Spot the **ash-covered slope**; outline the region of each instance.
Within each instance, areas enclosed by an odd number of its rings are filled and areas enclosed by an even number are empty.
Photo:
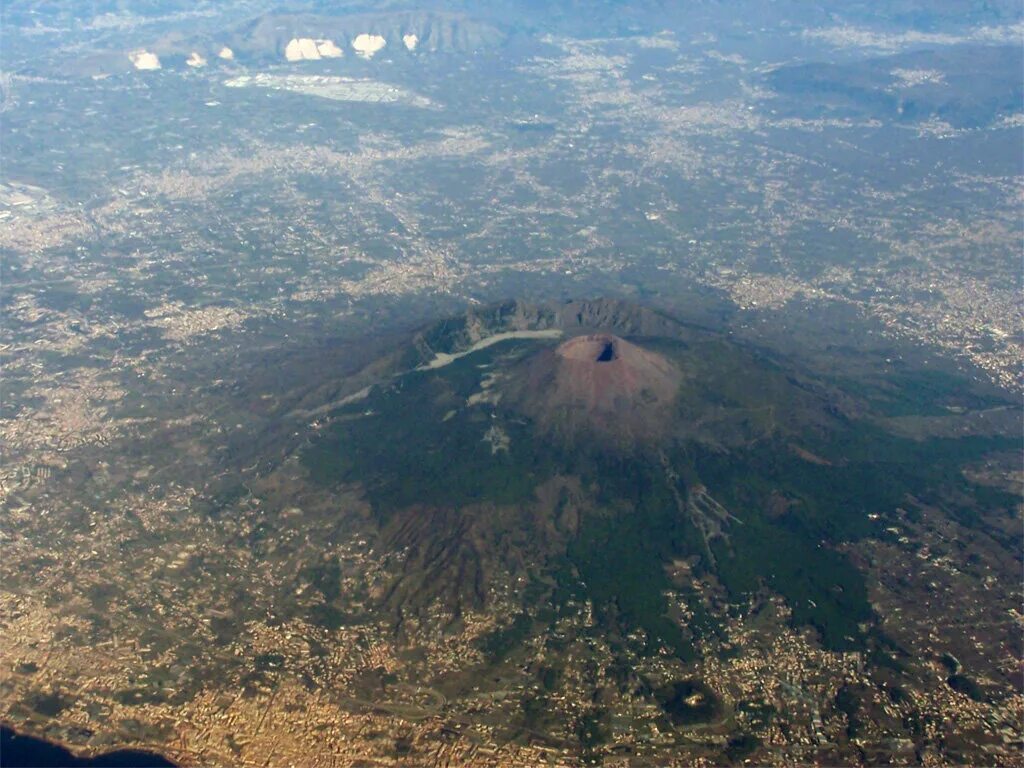
[[[672,423],[673,409],[683,376],[679,368],[663,356],[611,334],[599,333],[573,337],[556,348],[543,350],[531,357],[514,371],[502,388],[510,403],[532,418],[539,429],[560,440],[599,439],[620,447],[653,442],[666,436]]]

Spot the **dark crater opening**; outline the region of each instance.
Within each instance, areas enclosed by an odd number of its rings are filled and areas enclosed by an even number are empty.
[[[616,353],[613,341],[604,341],[602,349],[596,360],[598,362],[608,362],[614,360],[616,357]]]

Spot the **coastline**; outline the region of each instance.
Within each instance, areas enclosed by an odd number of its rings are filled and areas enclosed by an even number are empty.
[[[0,768],[56,768],[61,765],[70,768],[181,768],[183,763],[173,761],[171,757],[146,745],[108,750],[78,746],[52,740],[17,728],[7,721],[0,721]]]

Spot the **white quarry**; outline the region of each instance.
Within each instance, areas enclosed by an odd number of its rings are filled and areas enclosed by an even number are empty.
[[[285,48],[285,57],[289,62],[308,60],[318,60],[324,58],[336,58],[343,55],[342,50],[332,41],[328,39],[292,38]]]
[[[161,69],[161,63],[156,54],[145,50],[137,50],[129,53],[128,56],[133,66],[138,70],[157,70]]]
[[[234,60],[234,54],[232,49],[224,45],[218,53],[218,57],[224,60]]]
[[[185,63],[189,66],[195,68],[204,67],[207,63],[207,59],[197,52],[193,50]]]
[[[331,40],[327,39],[319,39],[315,41],[316,43],[318,51],[322,58],[337,58],[343,56],[343,50]]]
[[[402,39],[405,46],[408,51],[414,51],[418,45],[419,39],[417,35],[412,33],[403,35]]]
[[[309,38],[292,38],[286,46],[284,53],[286,60],[291,62],[305,60],[316,60],[321,58],[316,46],[315,41]]]
[[[362,33],[357,36],[352,42],[352,46],[358,55],[369,60],[386,45],[386,41],[383,36],[374,34]]]

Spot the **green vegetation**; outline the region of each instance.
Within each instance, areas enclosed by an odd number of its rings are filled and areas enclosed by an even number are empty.
[[[912,660],[911,652],[875,626],[869,633],[869,650],[867,656],[867,661],[870,666],[889,669],[900,674],[907,671]]]
[[[865,396],[877,412],[888,417],[909,416],[948,415],[950,407],[960,407],[972,410],[982,410],[1003,405],[1014,404],[1006,396],[992,391],[985,391],[975,382],[963,376],[938,370],[906,370],[888,374],[882,383],[876,384],[859,380],[844,381],[843,386],[848,391]]]
[[[280,669],[284,666],[285,660],[284,654],[276,653],[264,653],[256,656],[254,662],[256,670],[263,672]]]
[[[738,762],[754,753],[761,745],[761,741],[755,736],[751,734],[741,734],[741,735],[730,738],[726,747],[726,755],[731,762]]]
[[[870,701],[870,693],[864,685],[848,684],[843,686],[838,690],[835,701],[836,708],[847,716],[847,736],[851,739],[857,738],[866,726],[870,719],[866,717],[866,710]]]
[[[487,501],[509,505],[531,497],[536,486],[550,475],[553,458],[519,421],[501,421],[500,426],[511,439],[507,450],[492,451],[484,436],[497,423],[486,408],[465,408],[466,398],[478,391],[482,373],[478,367],[490,361],[495,354],[524,347],[522,342],[504,342],[462,359],[436,371],[410,373],[396,380],[391,388],[374,392],[366,401],[357,402],[339,412],[344,417],[303,456],[313,480],[325,484],[361,482],[379,515],[415,504],[455,506]]]
[[[540,679],[543,690],[549,693],[555,690],[560,682],[562,675],[561,671],[557,668],[545,666],[540,670]]]
[[[951,675],[955,675],[960,669],[960,662],[951,654],[947,652],[940,657],[940,661],[944,667],[948,670]]]
[[[58,693],[54,692],[53,693],[37,694],[29,699],[28,704],[32,709],[41,714],[50,717],[55,717],[62,711],[70,706],[72,702],[64,696]]]
[[[606,712],[602,710],[595,710],[582,716],[576,726],[576,735],[587,756],[596,748],[605,743],[609,737],[608,729],[605,723]]]
[[[680,515],[659,461],[638,457],[630,458],[596,457],[597,475],[600,479],[602,512],[587,519],[579,537],[569,545],[568,556],[579,572],[598,611],[598,618],[607,625],[619,621],[628,628],[639,627],[648,633],[648,652],[655,652],[662,643],[685,661],[695,658],[694,644],[667,615],[667,604],[662,592],[671,587],[664,565],[674,555],[690,551],[699,537],[686,515]],[[616,514],[616,508],[629,510]]]
[[[719,579],[736,599],[757,589],[763,582],[784,596],[792,608],[794,623],[815,625],[827,647],[840,651],[864,645],[857,625],[871,618],[863,577],[833,545],[858,539],[880,530],[867,514],[890,515],[911,496],[940,503],[951,497],[950,490],[958,491],[969,502],[949,509],[960,520],[973,521],[978,504],[1009,503],[1011,495],[971,486],[959,470],[964,464],[994,450],[1004,449],[1007,440],[1000,438],[933,439],[921,442],[897,437],[859,423],[841,428],[832,437],[819,437],[813,450],[833,462],[829,466],[803,460],[777,440],[728,454],[701,451],[694,456],[695,470],[722,503],[744,522],[730,527],[728,543],[719,539],[714,546]],[[785,499],[782,510],[772,499]]]
[[[763,726],[773,721],[776,717],[778,713],[774,706],[769,703],[746,701],[736,704],[736,710],[744,712],[748,715],[748,721],[751,725],[758,726]]]
[[[963,674],[956,674],[948,678],[947,683],[954,690],[968,697],[976,702],[985,703],[988,699],[980,685],[973,679]]]
[[[484,636],[478,641],[481,649],[489,661],[493,663],[501,661],[513,650],[528,637],[532,624],[530,617],[524,612],[517,614],[509,626],[494,631]]]
[[[330,604],[316,604],[309,610],[307,618],[309,622],[330,631],[334,631],[344,627],[353,625],[358,623],[362,617],[348,613]]]
[[[311,566],[304,570],[303,577],[309,580],[312,586],[319,591],[327,602],[331,603],[340,597],[341,591],[341,570],[340,563],[334,558]]]
[[[715,547],[719,578],[732,595],[737,596],[754,592],[762,581],[786,598],[793,611],[793,623],[799,625],[812,624],[821,634],[824,646],[836,650],[848,650],[860,647],[858,623],[872,618],[863,577],[840,553],[820,548],[794,535],[765,524],[752,524],[733,531],[730,549],[720,544]]]
[[[691,679],[676,682],[655,692],[655,697],[675,726],[712,723],[723,715],[723,706],[719,697],[703,682]]]

